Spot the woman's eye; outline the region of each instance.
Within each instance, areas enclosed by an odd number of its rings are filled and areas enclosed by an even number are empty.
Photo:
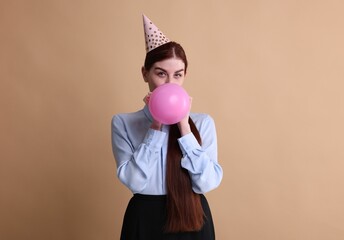
[[[166,75],[164,72],[158,72],[158,76],[163,77]]]

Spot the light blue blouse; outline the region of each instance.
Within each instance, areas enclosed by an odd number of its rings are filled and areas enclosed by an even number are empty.
[[[146,105],[142,110],[135,112],[115,115],[112,119],[112,146],[117,165],[117,175],[121,182],[129,188],[134,193],[154,195],[161,195],[166,194],[166,180],[165,182],[167,145],[169,130],[169,126],[164,124],[161,131],[151,129],[152,117]],[[205,193],[218,187],[222,179],[223,173],[222,169],[217,160],[217,141],[215,125],[213,120],[208,114],[191,113],[190,116],[194,122],[202,138],[202,146],[200,146],[194,135],[190,133],[178,139],[182,154],[181,166],[188,170],[191,178],[193,191],[197,193]]]

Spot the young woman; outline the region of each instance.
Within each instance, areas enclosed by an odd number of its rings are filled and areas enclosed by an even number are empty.
[[[177,239],[184,240],[210,240],[215,239],[214,227],[210,209],[206,199],[203,194],[217,187],[222,179],[222,170],[217,160],[217,142],[214,121],[208,114],[190,113],[179,122],[173,125],[164,125],[152,117],[147,106],[149,99],[149,93],[144,99],[146,105],[139,111],[131,113],[115,115],[112,120],[112,140],[113,150],[117,165],[117,174],[120,181],[128,187],[134,194],[129,203],[124,217],[121,235],[121,240],[172,240]],[[142,76],[151,91],[163,84],[168,83],[183,84],[187,72],[188,62],[183,48],[177,43],[167,39],[148,18],[144,16],[146,43],[147,52],[144,65],[142,69]]]

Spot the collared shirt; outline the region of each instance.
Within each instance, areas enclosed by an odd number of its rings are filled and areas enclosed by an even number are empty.
[[[133,193],[137,193],[155,195],[162,195],[167,193],[166,186],[166,160],[169,129],[169,125],[163,125],[161,131],[150,128],[152,121],[152,117],[147,106],[137,112],[120,114],[113,116],[112,121],[112,146],[114,155],[117,165],[117,175],[120,181],[130,189]],[[205,193],[215,188],[220,184],[223,174],[222,167],[218,164],[217,155],[217,141],[215,125],[213,120],[208,114],[192,113],[189,115],[194,122],[199,132],[202,139],[202,147],[198,142],[192,132],[177,139],[182,153],[181,166],[188,170],[192,183],[193,191],[197,193]]]

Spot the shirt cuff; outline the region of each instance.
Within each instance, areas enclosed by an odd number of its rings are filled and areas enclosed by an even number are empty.
[[[147,132],[143,141],[143,143],[147,145],[147,147],[148,147],[154,150],[159,150],[161,149],[164,142],[165,136],[166,138],[166,133],[161,131],[155,130],[150,128]]]
[[[179,145],[182,152],[183,156],[187,154],[187,152],[189,152],[195,149],[200,149],[201,147],[198,142],[193,133],[189,133],[185,135],[178,139]]]

